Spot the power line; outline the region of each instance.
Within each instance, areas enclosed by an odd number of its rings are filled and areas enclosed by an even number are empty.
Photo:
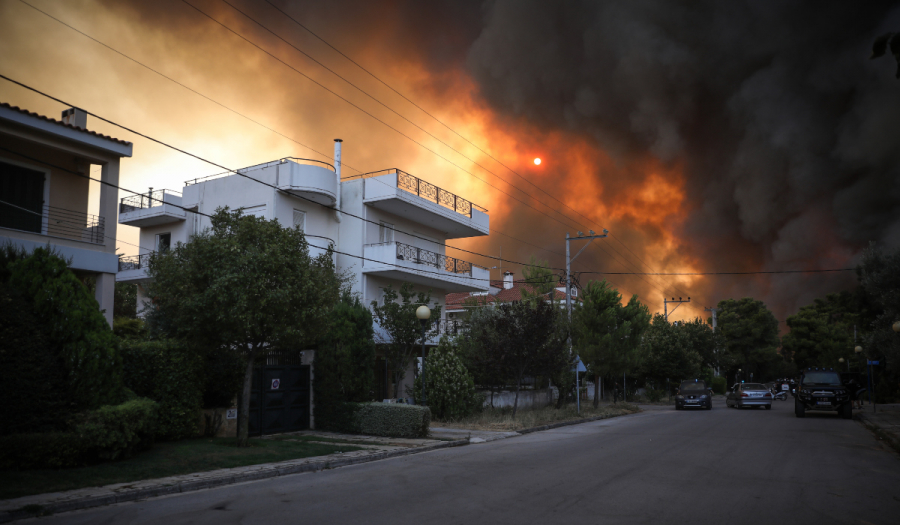
[[[523,176],[433,115],[365,68],[270,1],[266,0],[269,5],[370,76],[418,109],[426,115],[521,179],[599,228],[602,226],[528,179]],[[238,9],[226,0],[221,0],[225,3],[308,58],[321,66],[348,84],[440,142],[476,165],[507,183],[511,184],[488,169],[425,130],[385,104],[332,70],[317,60],[284,39],[264,25]],[[648,265],[620,240],[615,239],[649,269]],[[620,254],[630,265],[640,269],[637,265],[627,260],[624,255],[611,247],[615,252]],[[564,216],[560,211],[554,210]],[[675,287],[676,292],[680,289]],[[534,197],[523,191],[527,195]]]
[[[219,106],[263,128],[312,151],[317,154],[333,160],[332,157],[298,141],[241,113],[222,103],[182,83],[139,61],[103,42],[65,22],[34,6],[23,0],[18,0],[22,3],[102,46],[146,69]],[[345,163],[343,165],[355,171],[361,172]]]
[[[601,272],[597,271],[589,272],[580,272],[582,273],[612,275],[649,275],[672,276],[694,276],[717,275],[746,275],[769,274],[815,273],[841,272],[848,271],[855,271],[857,268],[838,268],[836,269],[816,269],[794,270],[761,271],[739,272],[680,272],[662,273],[664,272],[648,273],[620,272]]]

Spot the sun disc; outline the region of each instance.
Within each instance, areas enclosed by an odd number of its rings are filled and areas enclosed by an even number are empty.
[[[540,158],[535,158],[534,160],[534,164],[536,165],[540,165],[542,161],[541,160]]]

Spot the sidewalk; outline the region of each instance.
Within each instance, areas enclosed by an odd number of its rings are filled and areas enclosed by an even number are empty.
[[[883,440],[896,451],[900,454],[900,404],[891,404],[875,405],[873,410],[873,405],[865,404],[862,409],[858,409],[854,411],[854,416],[860,420],[864,425],[875,433],[878,438]]]

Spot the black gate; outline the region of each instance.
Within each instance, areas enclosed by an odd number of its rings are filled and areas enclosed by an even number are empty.
[[[251,392],[249,418],[249,434],[257,436],[261,435],[295,431],[308,429],[310,421],[310,365],[300,365],[300,352],[274,352],[266,356],[265,363],[255,367]]]

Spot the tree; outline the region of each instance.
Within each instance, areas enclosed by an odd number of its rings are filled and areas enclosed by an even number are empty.
[[[121,359],[118,353],[117,341],[97,303],[86,287],[68,267],[67,261],[57,255],[49,248],[38,247],[27,257],[18,258],[23,254],[8,252],[4,259],[11,262],[5,270],[10,288],[30,302],[33,314],[42,328],[46,340],[65,367],[68,391],[63,394],[73,410],[93,409],[105,404],[118,404],[123,398]]]
[[[129,283],[120,282],[116,282],[114,289],[114,297],[113,318],[122,318],[135,319],[137,316],[137,285]]]
[[[428,356],[428,369],[425,377],[427,403],[435,418],[457,420],[468,416],[483,406],[484,396],[476,392],[473,379],[456,352],[456,345],[445,336],[441,338],[437,347],[430,349]],[[412,389],[408,392],[419,404],[422,391],[422,376],[420,375],[415,381]]]
[[[640,340],[650,321],[649,309],[634,294],[625,307],[621,304],[622,297],[606,280],[590,281],[583,291],[581,304],[576,304],[573,312],[572,329],[573,343],[582,359],[597,379],[595,385],[594,407],[599,407],[599,377],[611,374],[619,375],[635,368],[640,358],[639,346]]]
[[[169,336],[191,342],[201,347],[210,346],[224,348],[241,355],[246,360],[238,424],[238,446],[248,446],[249,404],[254,365],[257,359],[275,349],[298,349],[316,342],[328,328],[330,310],[339,298],[342,280],[335,272],[331,250],[315,258],[310,257],[307,242],[302,230],[281,228],[280,223],[219,208],[212,217],[210,228],[194,236],[189,244],[180,243],[170,250],[151,254],[147,275],[152,279],[147,291],[153,302],[149,317],[150,322]]]
[[[523,273],[524,281],[527,286],[523,287],[522,296],[523,300],[534,302],[540,300],[544,300],[544,296],[552,292],[555,288],[558,280],[550,269],[547,261],[538,259],[533,255],[529,259],[529,264],[523,268]]]
[[[458,354],[464,365],[472,374],[476,384],[489,389],[491,393],[491,405],[493,408],[493,394],[500,391],[509,378],[504,369],[503,357],[497,342],[498,335],[494,329],[498,310],[494,307],[471,308],[467,313],[466,328],[458,337]]]
[[[504,375],[514,379],[516,388],[512,417],[516,416],[519,393],[524,377],[541,375],[550,376],[573,366],[574,360],[567,343],[568,332],[564,313],[560,308],[542,301],[533,304],[525,301],[510,303],[505,303],[498,306],[495,315],[490,317],[491,326],[481,334],[487,338],[480,347],[488,351],[498,352],[494,360],[505,373]]]
[[[347,431],[351,429],[355,403],[371,400],[372,394],[375,353],[372,313],[354,297],[345,292],[331,313],[330,330],[319,343],[315,356],[315,380],[313,384],[315,396],[315,419],[317,428]]]
[[[390,286],[383,288],[383,300],[380,306],[376,300],[371,303],[374,316],[384,334],[377,334],[384,344],[386,365],[391,372],[394,383],[394,397],[400,397],[400,382],[404,379],[406,370],[416,353],[416,349],[422,344],[422,329],[421,324],[415,313],[418,306],[427,305],[431,301],[430,290],[426,292],[415,292],[411,283],[402,283],[399,293]],[[435,302],[432,308],[431,320],[440,318],[441,305]],[[438,325],[434,322],[426,332],[426,338],[435,337],[438,332]]]
[[[705,323],[699,317],[695,319],[678,323],[678,328],[686,333],[689,343],[689,348],[697,352],[701,359],[701,368],[713,370],[723,367],[727,367],[731,361],[731,357],[724,352],[725,345],[721,332],[714,331],[709,323]]]
[[[763,302],[750,298],[744,298],[739,300],[729,299],[721,301],[717,306],[722,309],[718,316],[718,327],[725,340],[726,350],[734,354],[746,378],[753,372],[755,380],[762,380],[764,375],[777,371],[783,359],[777,352],[780,341],[778,334],[778,322],[772,313]]]
[[[670,324],[663,315],[658,314],[653,317],[651,325],[645,332],[641,343],[644,355],[641,365],[641,373],[655,384],[659,384],[669,380],[685,380],[699,377],[703,360],[700,352],[695,348],[696,342],[695,326],[688,328],[688,324]]]
[[[888,254],[872,243],[864,253],[862,264],[857,269],[860,284],[868,299],[872,310],[867,317],[869,321],[862,345],[869,357],[873,359],[883,356],[887,362],[888,370],[895,374],[900,373],[900,334],[893,331],[893,324],[900,319],[900,249]]]

